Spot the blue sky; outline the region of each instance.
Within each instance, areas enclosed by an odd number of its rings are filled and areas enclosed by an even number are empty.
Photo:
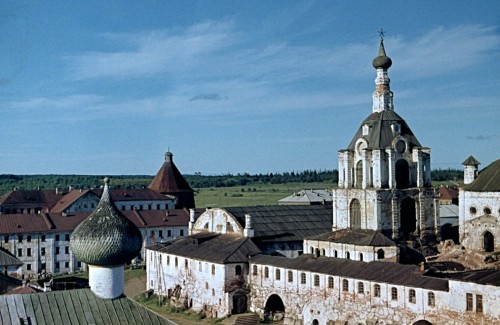
[[[378,52],[378,30],[384,28],[386,53],[394,60],[390,73],[395,109],[407,122],[423,146],[431,147],[431,168],[462,168],[461,162],[472,153],[485,166],[500,157],[499,114],[500,92],[500,1],[494,1],[193,1],[3,1],[0,16],[0,103],[1,129],[0,174],[155,174],[163,162],[163,155],[170,147],[176,164],[183,173],[258,173],[337,168],[337,151],[346,147],[364,118],[370,114],[375,75],[371,62]]]

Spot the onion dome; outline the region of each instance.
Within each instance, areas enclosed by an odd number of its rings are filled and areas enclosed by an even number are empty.
[[[109,181],[106,177],[103,193],[100,201],[96,209],[83,221],[78,225],[72,234],[70,244],[71,250],[78,260],[91,265],[110,266],[125,264],[137,256],[140,252],[142,245],[142,236],[138,228],[121,213],[115,206],[111,199],[108,186]]]
[[[381,39],[380,44],[378,56],[374,58],[372,63],[374,68],[378,69],[380,68],[386,70],[392,65],[392,61],[386,54],[383,42],[383,39]]]

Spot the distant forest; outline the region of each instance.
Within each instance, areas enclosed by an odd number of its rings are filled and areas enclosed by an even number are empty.
[[[338,179],[338,170],[305,170],[307,171],[278,173],[256,174],[251,175],[247,173],[233,175],[229,174],[214,176],[202,175],[198,173],[194,175],[184,175],[190,186],[194,189],[212,187],[225,187],[242,186],[250,184],[261,183],[279,184],[288,183],[304,183],[329,182],[337,183]],[[69,188],[78,189],[86,189],[99,187],[102,185],[104,176],[96,175],[22,175],[2,174],[0,177],[0,194],[3,194],[16,188],[29,190],[38,189],[54,189],[56,188],[68,190]],[[148,175],[117,175],[112,177],[112,186],[116,188],[138,188],[147,187],[152,180],[154,176]],[[455,181],[460,182],[463,178],[463,171],[456,169],[439,169],[431,171],[432,181]]]

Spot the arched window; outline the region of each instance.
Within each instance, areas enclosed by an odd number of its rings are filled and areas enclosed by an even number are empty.
[[[428,292],[428,306],[435,306],[435,294],[432,292]]]
[[[393,300],[397,300],[398,298],[398,291],[396,287],[392,287],[391,290],[391,299]]]
[[[494,250],[494,236],[491,232],[487,231],[483,234],[483,247],[485,252],[493,252]]]
[[[242,269],[241,265],[236,265],[235,270],[235,275],[237,276],[241,275],[242,271]]]
[[[385,253],[383,249],[379,249],[377,252],[377,259],[380,260],[385,258]]]
[[[310,254],[313,255],[314,255],[314,247],[311,246],[310,249]]]
[[[212,275],[215,275],[215,265],[212,265],[211,270]]]
[[[363,254],[361,253],[359,253],[359,261],[363,261]]]
[[[171,256],[167,255],[167,265],[170,265],[170,257]]]
[[[342,291],[344,292],[348,292],[349,288],[349,284],[347,279],[343,279],[342,284]]]
[[[318,287],[320,284],[320,279],[319,275],[314,275],[314,286]]]
[[[325,249],[322,249],[322,256],[325,256],[326,254],[326,253]]]
[[[381,295],[381,288],[379,284],[375,284],[374,287],[374,297],[380,297]]]
[[[351,229],[360,229],[361,227],[361,207],[360,203],[357,199],[353,199],[350,204],[350,225]]]
[[[330,289],[334,288],[334,278],[331,276],[329,276],[328,279],[328,288],[332,288]]]
[[[416,293],[414,289],[410,289],[409,292],[409,302],[412,303],[416,303]]]
[[[188,259],[185,259],[184,266],[186,268],[188,268]]]
[[[346,259],[350,259],[350,252],[346,252]]]
[[[306,284],[306,275],[305,273],[301,273],[301,284]]]
[[[269,278],[269,268],[267,267],[265,267],[264,272],[264,276],[265,278]]]
[[[408,162],[404,159],[399,159],[396,163],[395,167],[396,177],[396,188],[399,189],[404,189],[409,187],[410,183],[410,174]]]
[[[253,268],[253,275],[257,275],[258,273],[257,266],[255,265],[254,264],[252,270]]]
[[[355,183],[355,187],[360,188],[362,187],[363,173],[363,163],[364,162],[360,161],[356,164],[356,169],[355,173],[356,173]]]
[[[358,282],[358,292],[359,294],[363,294],[364,292],[364,286],[363,282]]]
[[[275,272],[275,279],[277,280],[281,280],[281,273],[280,269],[276,269]]]
[[[293,282],[293,273],[290,269],[288,272],[288,282]]]
[[[334,250],[334,257],[337,258],[338,256],[337,250]]]

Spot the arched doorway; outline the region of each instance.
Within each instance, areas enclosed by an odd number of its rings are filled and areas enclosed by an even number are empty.
[[[272,320],[275,314],[278,313],[285,313],[285,307],[283,302],[279,295],[273,294],[267,300],[265,306],[265,319],[270,319]]]
[[[494,236],[491,232],[487,231],[483,234],[483,247],[486,253],[487,252],[493,252],[494,250]]]
[[[377,259],[380,260],[385,258],[385,253],[383,249],[379,249],[377,252]]]
[[[401,189],[408,188],[410,183],[410,175],[408,162],[404,159],[399,159],[396,163],[395,167],[396,187],[397,189]]]
[[[412,324],[415,325],[431,325],[433,324],[428,321],[424,320],[420,320]]]
[[[245,313],[247,310],[247,297],[245,293],[243,292],[238,292],[233,295],[233,303],[232,314],[236,314]]]
[[[361,227],[361,206],[358,200],[357,199],[353,199],[350,204],[350,225],[351,229],[360,229]]]
[[[400,211],[401,228],[400,229],[404,237],[409,237],[416,229],[416,209],[415,202],[412,198],[408,197],[401,202]]]

